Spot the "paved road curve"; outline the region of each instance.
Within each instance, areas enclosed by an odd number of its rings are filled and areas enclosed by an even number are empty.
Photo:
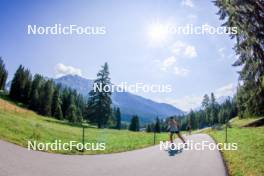
[[[186,150],[174,156],[169,156],[168,152],[160,150],[158,146],[127,152],[115,154],[82,156],[78,155],[72,156],[68,155],[52,154],[43,152],[29,151],[26,149],[0,140],[0,176],[171,176],[175,175],[184,176],[189,176],[193,175],[198,176],[225,176],[226,174],[224,165],[220,154],[218,150],[213,151],[207,150],[202,151]],[[214,141],[207,135],[203,134],[197,134],[186,138],[200,143],[202,140],[212,142]]]

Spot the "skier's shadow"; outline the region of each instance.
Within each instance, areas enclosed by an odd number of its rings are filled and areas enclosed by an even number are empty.
[[[174,156],[183,152],[183,148],[179,149],[172,149],[174,150],[169,149],[168,152],[169,157],[170,156]]]

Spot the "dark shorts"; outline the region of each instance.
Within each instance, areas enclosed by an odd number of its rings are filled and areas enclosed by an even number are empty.
[[[178,131],[170,131],[171,134],[178,134],[180,132]]]

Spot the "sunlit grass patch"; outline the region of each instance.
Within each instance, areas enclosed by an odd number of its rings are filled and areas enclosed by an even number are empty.
[[[224,158],[227,163],[228,168],[230,175],[239,176],[255,176],[264,175],[264,163],[263,165],[264,159],[264,127],[252,128],[243,128],[241,127],[255,120],[253,119],[244,119],[242,120],[236,119],[231,123],[233,128],[228,128],[228,137],[227,139],[229,143],[237,143],[238,147],[238,151],[230,151],[224,150],[223,152]],[[218,131],[214,130],[209,130],[208,133],[218,142],[225,142],[225,130]]]
[[[33,112],[1,99],[0,100],[0,139],[6,140],[11,142],[22,146],[27,147],[29,141],[34,141],[46,143],[53,142],[56,140],[61,140],[62,143],[72,141],[82,142],[82,127],[70,124],[67,122],[60,121],[52,118],[46,117],[41,116]],[[105,142],[106,146],[106,150],[100,151],[85,151],[84,154],[88,154],[111,153],[127,151],[141,148],[153,145],[153,133],[139,132],[133,132],[126,130],[103,129],[99,129],[89,126],[85,130],[85,143],[94,142]],[[70,154],[82,154],[83,152],[75,150],[67,151],[60,150],[58,151],[48,151],[50,152]],[[157,135],[157,144],[161,140],[168,140],[168,133],[161,133]]]

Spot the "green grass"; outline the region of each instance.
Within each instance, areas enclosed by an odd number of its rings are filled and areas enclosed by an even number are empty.
[[[262,118],[250,118],[242,119],[238,119],[238,117],[237,117],[233,119],[232,118],[231,124],[233,127],[237,127],[240,128],[248,124],[258,120]]]
[[[237,118],[231,123],[233,128],[228,128],[228,143],[238,143],[238,151],[233,151],[223,150],[223,155],[228,167],[229,172],[231,176],[257,176],[264,175],[264,127],[252,128],[241,128],[245,125],[255,120],[256,119],[245,119],[241,120]],[[213,130],[209,130],[208,133],[218,142],[225,142],[225,130],[217,131]]]
[[[27,147],[29,139],[31,141],[43,142],[46,143],[53,142],[56,140],[61,140],[62,143],[72,141],[82,142],[82,128],[77,126],[72,125],[66,122],[59,121],[48,117],[44,117],[37,114],[33,112],[19,107],[0,98],[0,139],[8,141],[22,146]],[[127,151],[142,148],[153,145],[153,133],[137,132],[133,132],[125,130],[102,129],[98,129],[91,126],[85,129],[85,142],[106,142],[106,150],[102,151],[97,150],[95,151],[88,151],[82,152],[77,150],[65,151],[61,150],[55,151],[47,151],[50,152],[60,153],[67,154],[92,154],[111,153]],[[162,133],[157,135],[157,141],[166,140],[168,139],[168,133]]]

